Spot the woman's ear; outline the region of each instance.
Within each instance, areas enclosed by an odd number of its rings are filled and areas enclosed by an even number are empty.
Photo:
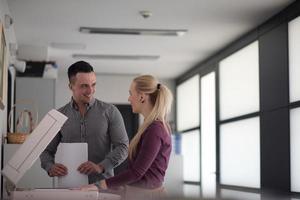
[[[142,103],[146,102],[145,101],[145,96],[146,95],[142,94],[141,93],[139,101]]]

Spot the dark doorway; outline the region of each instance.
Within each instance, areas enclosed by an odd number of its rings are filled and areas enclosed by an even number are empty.
[[[115,106],[118,108],[124,120],[125,127],[130,141],[136,133],[138,129],[139,119],[139,118],[138,114],[135,114],[133,113],[130,105],[120,105],[116,104]]]
[[[115,104],[115,105],[119,110],[123,118],[125,126],[128,136],[129,140],[131,140],[137,132],[139,123],[139,115],[133,113],[130,105],[124,105],[126,104],[121,105]],[[114,171],[115,175],[119,174],[121,172],[127,168],[127,160],[125,160],[122,164],[115,168]]]

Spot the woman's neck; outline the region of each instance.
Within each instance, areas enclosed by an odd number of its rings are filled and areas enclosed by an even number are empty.
[[[142,109],[141,113],[143,116],[145,120],[148,116],[149,116],[153,109],[153,106],[151,105],[145,105],[144,109]]]

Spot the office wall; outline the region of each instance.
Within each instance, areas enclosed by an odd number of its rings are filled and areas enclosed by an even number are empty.
[[[257,164],[260,166],[260,188],[264,190],[274,190],[284,192],[291,192],[290,153],[290,141],[289,112],[290,108],[298,108],[300,104],[299,100],[293,103],[289,102],[289,88],[288,31],[288,23],[300,15],[300,2],[296,1],[272,18],[220,51],[216,54],[196,66],[188,72],[177,79],[177,86],[197,74],[201,75],[214,70],[218,73],[217,80],[217,109],[216,113],[217,117],[217,158],[217,176],[221,175],[220,166],[221,166],[220,159],[223,151],[220,146],[220,136],[221,134],[220,125],[254,117],[260,117],[260,163]],[[259,81],[259,110],[245,115],[241,115],[228,119],[224,120],[220,118],[220,97],[219,92],[223,92],[219,86],[221,73],[219,69],[220,61],[239,51],[243,48],[256,40],[259,40]],[[237,96],[233,94],[233,98],[239,100]],[[242,84],[241,80],[236,85]],[[217,183],[221,184],[219,178]],[[242,185],[233,185],[242,187]],[[244,89],[248,92],[248,88]],[[250,98],[245,101],[250,101]]]
[[[4,110],[0,110],[0,137],[0,144],[2,144],[3,139],[3,135],[6,134],[7,128],[6,123],[7,125],[7,107],[5,107],[5,109]],[[10,28],[6,29],[4,29],[6,44],[12,43],[16,43],[16,39],[14,30],[13,25]],[[0,19],[1,23],[3,23],[5,14],[9,14],[10,16],[10,12],[8,8],[7,0],[0,0]],[[5,104],[6,105],[7,105],[7,98],[5,95],[3,100]],[[1,155],[2,155],[1,148],[0,150],[0,165],[2,165],[1,160],[2,160]],[[1,183],[0,181],[0,188],[2,188]],[[7,76],[7,71],[5,71],[6,75],[4,76]],[[8,56],[10,56],[9,54]]]
[[[13,25],[9,28],[4,30],[5,32],[6,40],[7,44],[11,42],[12,43],[16,43],[16,38],[14,28],[14,24],[11,24]],[[4,18],[5,14],[7,14],[11,16],[10,13],[7,2],[7,0],[0,0],[0,19],[2,23],[4,22]]]
[[[133,76],[116,76],[108,75],[110,76],[97,75],[97,83],[96,88],[95,97],[103,101],[118,104],[126,104],[129,102],[127,101],[128,95],[128,87]],[[58,77],[56,81],[56,103],[55,101],[56,108],[58,108],[64,105],[69,101],[72,94],[68,86],[68,80],[67,73],[59,73]]]
[[[12,26],[8,28],[4,28],[4,31],[7,48],[9,45],[9,43],[16,43],[16,39],[14,30],[13,25]],[[7,119],[7,108],[6,106],[4,110],[0,110],[0,131],[2,135],[6,133],[6,129],[7,129],[6,125]],[[10,12],[8,8],[7,0],[0,0],[0,20],[3,25],[4,21],[4,17],[6,14],[10,15]],[[4,100],[5,105],[7,105],[7,96],[4,96],[3,102]],[[6,59],[10,59],[10,56],[8,51],[8,58]],[[5,71],[6,75],[7,77],[7,71]],[[1,141],[2,143],[2,137],[0,137]]]

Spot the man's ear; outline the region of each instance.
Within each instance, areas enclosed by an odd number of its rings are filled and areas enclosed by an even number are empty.
[[[70,82],[69,85],[68,85],[70,90],[72,90],[72,84]]]

